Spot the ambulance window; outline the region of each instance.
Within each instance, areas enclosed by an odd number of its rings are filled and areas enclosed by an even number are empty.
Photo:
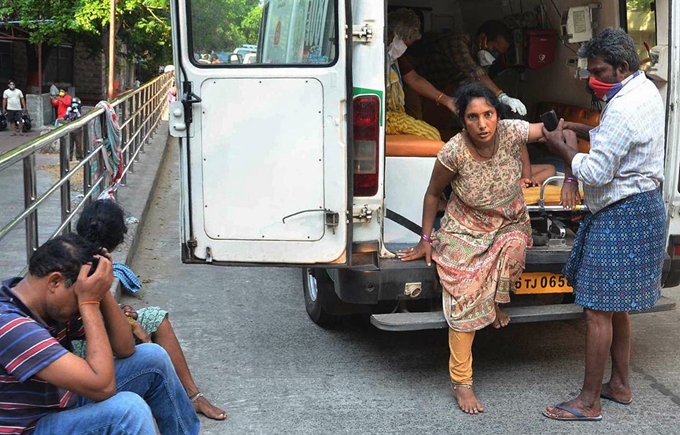
[[[655,1],[651,0],[621,0],[620,6],[622,10],[626,10],[625,23],[621,26],[626,28],[628,33],[635,42],[638,54],[642,62],[641,68],[645,69],[649,66],[649,62],[644,61],[649,59],[649,54],[645,46],[645,41],[651,47],[656,46],[656,26]]]
[[[291,66],[318,66],[334,64],[337,56],[337,39],[336,0],[194,0],[190,0],[189,6],[190,28],[190,46],[193,53],[193,63],[205,68],[228,67],[243,67],[268,65]]]

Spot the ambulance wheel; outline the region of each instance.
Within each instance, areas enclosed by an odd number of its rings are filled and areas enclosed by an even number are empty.
[[[328,304],[331,304],[340,302],[335,292],[333,282],[324,269],[302,268],[303,287],[306,310],[311,320],[319,326],[329,326],[337,320],[337,316],[330,314],[327,310]]]

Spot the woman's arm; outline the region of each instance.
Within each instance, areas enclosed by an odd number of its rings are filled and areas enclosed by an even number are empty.
[[[135,344],[133,335],[129,324],[126,317],[111,293],[107,292],[101,300],[101,312],[104,319],[106,329],[113,353],[118,358],[125,358],[131,356],[135,351]]]
[[[453,98],[445,94],[436,88],[428,81],[417,73],[414,69],[405,74],[402,77],[405,84],[416,91],[420,95],[424,97],[435,101],[439,104],[441,104],[448,108],[451,112],[456,113],[455,104]]]
[[[533,143],[538,141],[544,138],[543,129],[543,123],[530,123],[529,126],[528,143]]]
[[[432,233],[434,222],[436,216],[439,199],[444,189],[453,179],[454,173],[448,169],[437,159],[435,163],[429,184],[423,202],[422,227],[422,235],[430,236]],[[427,265],[431,266],[431,244],[422,238],[416,247],[400,251],[401,261],[412,261],[420,258],[425,257]]]

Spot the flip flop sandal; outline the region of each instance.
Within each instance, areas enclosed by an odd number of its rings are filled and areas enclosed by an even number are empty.
[[[602,392],[600,395],[601,398],[615,402],[624,405],[630,405],[632,402],[632,398],[627,401],[619,400],[607,393]]]
[[[554,408],[568,412],[574,416],[568,417],[564,417],[554,416],[545,410],[543,413],[544,416],[550,419],[561,421],[602,421],[602,415],[594,416],[586,416],[577,410],[564,406],[564,402],[559,404],[554,405]]]

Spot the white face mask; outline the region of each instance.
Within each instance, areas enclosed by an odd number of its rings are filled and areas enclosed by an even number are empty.
[[[493,63],[496,59],[496,57],[490,51],[486,50],[481,50],[477,53],[479,64],[482,67],[487,67],[493,64]]]
[[[404,41],[400,37],[395,34],[393,40],[390,44],[388,48],[388,55],[391,63],[392,62],[402,56],[407,49],[408,48]]]
[[[10,90],[14,90],[15,89],[15,85],[11,84],[13,85],[10,85],[8,86]]]

